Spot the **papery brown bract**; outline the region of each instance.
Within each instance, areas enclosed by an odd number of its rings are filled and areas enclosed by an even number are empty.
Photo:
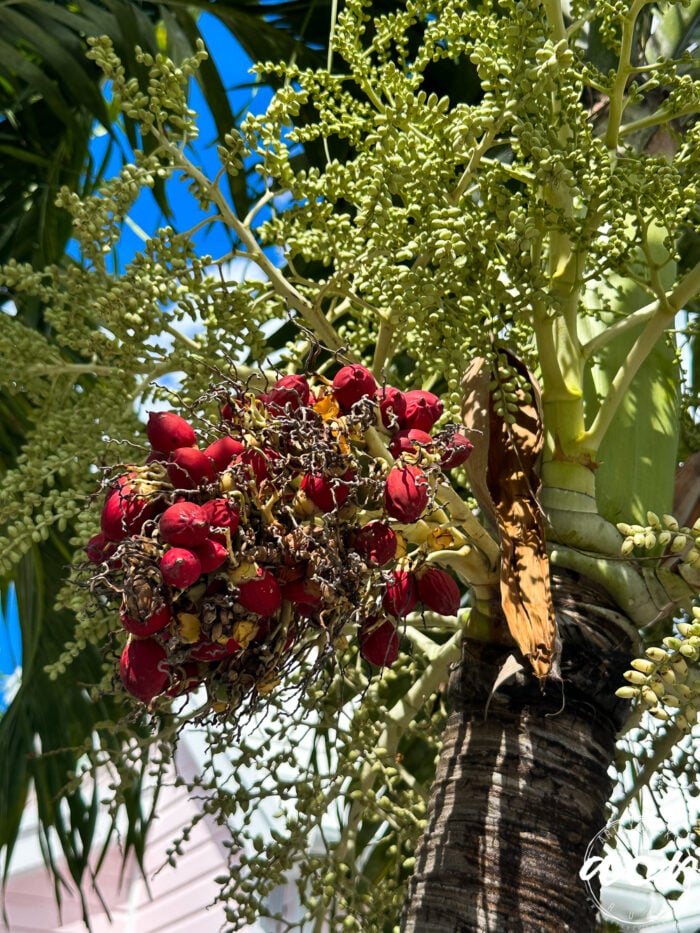
[[[148,703],[165,689],[169,679],[166,650],[161,643],[152,638],[130,639],[122,653],[119,666],[120,677],[126,690],[144,703]]]

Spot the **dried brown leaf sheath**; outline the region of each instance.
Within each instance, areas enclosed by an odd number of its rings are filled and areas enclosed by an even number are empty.
[[[491,364],[480,358],[474,360],[465,374],[463,414],[465,425],[482,434],[466,466],[472,489],[482,510],[497,524],[501,547],[500,593],[503,612],[510,632],[524,656],[528,658],[536,676],[542,680],[549,674],[555,649],[556,625],[551,595],[543,518],[537,497],[540,486],[537,465],[543,442],[543,431],[539,408],[539,391],[533,376],[518,358],[508,353],[509,361],[530,384],[532,400],[527,400],[522,390],[517,390],[518,404],[514,424],[509,424],[495,410],[490,392]]]

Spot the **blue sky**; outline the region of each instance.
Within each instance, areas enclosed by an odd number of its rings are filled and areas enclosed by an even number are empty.
[[[212,16],[205,14],[199,19],[199,26],[229,94],[230,105],[234,114],[244,110],[259,113],[265,110],[271,97],[271,91],[263,86],[251,87],[252,76],[248,72],[252,62],[229,32]],[[10,591],[9,598],[0,608],[0,708],[4,708],[3,688],[7,683],[6,677],[12,674],[21,663],[21,644],[15,595]],[[199,113],[199,138],[196,143],[197,160],[212,177],[218,172],[219,165],[215,147],[216,134],[213,120],[208,112],[198,87],[193,82],[191,92],[191,107]],[[182,186],[174,179],[169,183],[168,195],[175,217],[173,225],[178,229],[185,230],[201,218],[197,205]],[[162,217],[151,192],[144,192],[138,200],[131,215],[133,222],[149,233],[161,223]],[[200,231],[197,240],[198,248],[214,256],[224,254],[230,248],[219,224]],[[118,262],[120,266],[127,262],[143,243],[132,229],[126,229],[119,249]],[[107,143],[107,137],[103,134],[96,136],[93,146],[94,159],[99,164]],[[119,171],[120,154],[115,152],[107,173]],[[128,147],[124,139],[125,149],[128,157]]]

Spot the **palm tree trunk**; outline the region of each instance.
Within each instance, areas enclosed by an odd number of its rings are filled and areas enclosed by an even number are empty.
[[[562,642],[561,681],[550,680],[543,690],[533,676],[523,670],[500,687],[485,710],[496,677],[509,651],[491,645],[465,640],[462,660],[450,683],[452,706],[428,811],[428,825],[418,849],[403,918],[403,933],[527,933],[574,931],[584,933],[594,930],[596,907],[579,875],[589,845],[605,823],[605,806],[613,784],[607,773],[613,757],[615,736],[626,714],[627,704],[613,696],[633,651],[634,629],[601,589],[574,575],[558,573],[551,578],[559,631]]]

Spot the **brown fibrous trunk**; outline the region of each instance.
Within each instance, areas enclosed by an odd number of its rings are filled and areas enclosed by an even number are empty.
[[[615,736],[627,713],[627,704],[614,697],[634,648],[632,627],[601,589],[571,574],[557,574],[552,581],[561,647],[561,680],[552,677],[544,686],[524,668],[492,693],[493,684],[509,652],[500,647],[467,640],[450,685],[452,712],[448,722],[428,811],[428,825],[418,849],[402,923],[403,933],[547,933],[587,933],[595,928],[596,903],[579,874],[591,844],[606,822],[606,805],[613,783],[608,773],[614,754]]]

